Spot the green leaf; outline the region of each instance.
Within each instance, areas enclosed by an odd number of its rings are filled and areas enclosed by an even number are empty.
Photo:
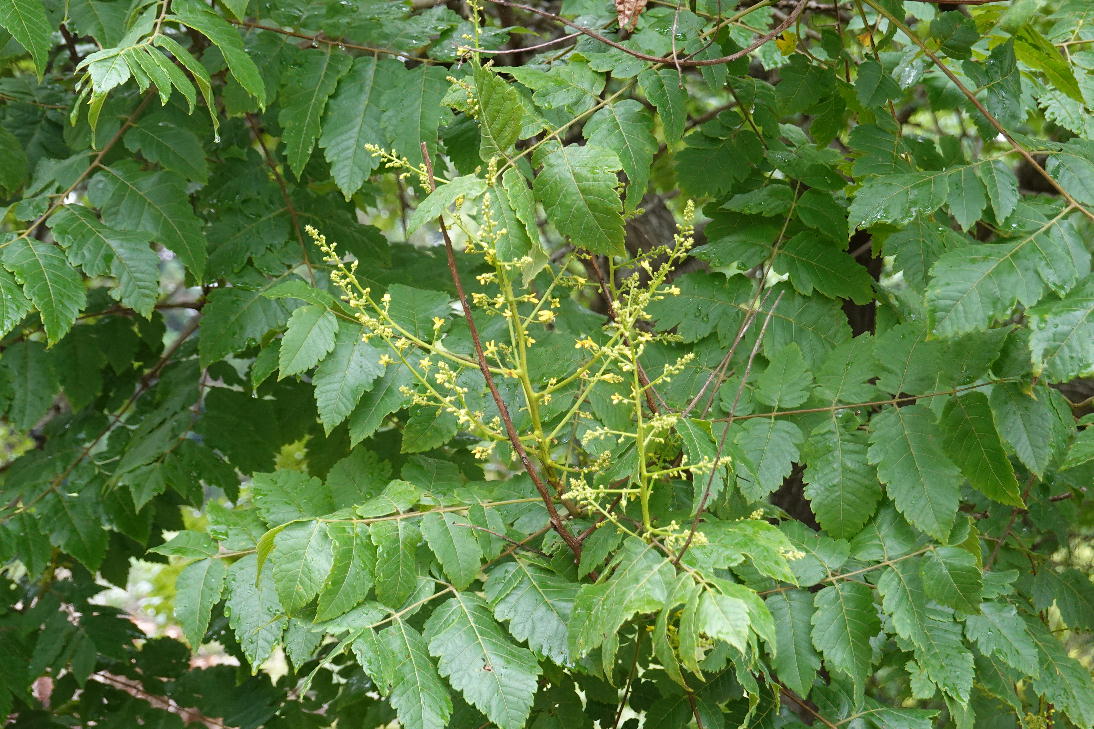
[[[266,100],[266,91],[259,69],[245,50],[237,31],[226,21],[206,7],[195,0],[176,0],[171,7],[172,14],[168,19],[177,21],[197,31],[208,38],[220,51],[232,75],[241,86],[257,100],[260,105],[264,105]]]
[[[779,679],[801,697],[807,697],[816,679],[820,664],[820,658],[812,642],[810,626],[813,615],[813,599],[807,592],[800,590],[784,590],[768,596],[765,602],[774,619],[777,648],[773,664]]]
[[[1058,419],[1048,401],[1050,394],[1043,389],[1027,394],[1019,383],[1004,383],[992,387],[990,402],[999,433],[1011,447],[1020,461],[1035,474],[1042,476],[1062,439]]]
[[[847,298],[861,304],[870,301],[873,295],[873,280],[868,271],[844,251],[836,248],[827,240],[822,239],[812,233],[801,233],[788,240],[777,253],[776,266],[787,271],[795,290],[805,295],[811,295],[814,289],[832,298]]]
[[[346,613],[363,601],[373,584],[372,569],[376,556],[367,528],[358,522],[327,522],[326,529],[332,545],[332,566],[319,592],[315,620],[320,621],[330,620]]]
[[[225,606],[226,615],[253,673],[257,673],[260,667],[272,653],[274,647],[280,640],[286,624],[273,581],[268,577],[259,581],[256,555],[248,553],[229,567],[227,577],[227,596]]]
[[[805,465],[803,479],[806,484],[804,492],[818,521],[828,533],[835,537],[850,537],[857,534],[874,513],[881,495],[881,488],[874,470],[867,460],[867,433],[857,428],[853,419],[839,417],[833,414],[814,429],[806,441],[802,453]]]
[[[682,440],[688,465],[709,462],[710,468],[697,469],[693,476],[693,490],[692,513],[698,510],[705,494],[707,503],[712,503],[721,493],[725,486],[727,475],[728,453],[718,454],[718,443],[713,437],[709,423],[689,418],[684,418],[677,421],[675,428]]]
[[[319,143],[330,166],[332,177],[347,200],[357,192],[378,165],[378,160],[364,146],[368,144],[383,146],[385,142],[381,127],[383,108],[378,101],[399,62],[372,55],[363,55],[354,59],[352,68],[341,78],[337,91],[329,100]]]
[[[978,221],[987,205],[988,201],[985,195],[985,190],[976,168],[967,166],[959,169],[951,177],[948,202],[948,207],[962,230],[967,230]]]
[[[212,608],[220,600],[224,585],[227,569],[223,560],[215,559],[200,559],[186,566],[179,574],[176,581],[175,616],[188,642],[194,650],[202,643],[209,624]]]
[[[452,512],[431,511],[422,518],[420,528],[425,540],[439,561],[444,572],[458,590],[465,590],[476,578],[481,568],[482,551],[473,529],[466,517]]]
[[[314,375],[315,397],[320,419],[328,433],[352,413],[363,395],[384,372],[384,368],[380,363],[381,352],[363,339],[361,326],[354,324],[340,323],[333,351],[321,362]]]
[[[92,203],[102,210],[103,222],[112,228],[128,231],[143,231],[178,255],[193,278],[198,282],[202,280],[207,257],[207,243],[199,220],[191,208],[186,190],[186,181],[175,173],[167,171],[145,172],[128,162],[121,162],[113,166],[103,168],[89,183],[88,196]]]
[[[987,655],[994,655],[1025,675],[1037,678],[1040,674],[1037,648],[1029,636],[1024,622],[1013,606],[1003,603],[991,601],[982,603],[979,614],[968,616],[965,620],[965,634],[971,640],[976,642],[981,652]]]
[[[270,557],[272,576],[280,602],[287,614],[293,615],[297,613],[317,596],[333,566],[333,545],[324,523],[319,521],[289,524],[275,536],[273,552]]]
[[[921,404],[891,408],[872,419],[871,446],[868,453],[870,462],[876,465],[879,477],[900,513],[914,526],[940,541],[945,540],[955,519],[958,505],[961,474],[942,449],[942,435],[931,411]]]
[[[1082,103],[1083,99],[1078,82],[1068,61],[1055,46],[1037,31],[1031,23],[1026,23],[1013,34],[1015,56],[1023,63],[1044,73],[1049,83],[1073,99]]]
[[[638,83],[643,93],[656,108],[667,140],[671,143],[679,140],[683,135],[687,117],[686,110],[687,93],[678,74],[668,69],[649,69],[638,75]]]
[[[930,214],[947,202],[949,191],[949,172],[918,172],[882,176],[869,181],[858,190],[849,210],[849,225],[851,229],[866,228],[878,223],[904,224],[918,216]]]
[[[441,101],[449,86],[447,79],[449,72],[447,68],[434,65],[420,65],[401,74],[386,87],[380,97],[380,107],[385,110],[382,119],[383,126],[396,151],[414,164],[420,164],[423,160],[420,144],[425,141],[432,153],[444,111]]]
[[[1089,726],[1094,724],[1094,685],[1089,670],[1069,655],[1064,645],[1037,620],[1028,618],[1027,623],[1030,637],[1037,649],[1041,666],[1040,676],[1034,679],[1033,688],[1061,711],[1067,714],[1077,726]]]
[[[1031,306],[1041,300],[1046,282],[1054,286],[1073,282],[1085,265],[1078,263],[1087,254],[1075,252],[1065,237],[1056,234],[1050,222],[1016,242],[971,245],[943,254],[931,270],[932,278],[926,294],[932,329],[937,334],[951,336],[985,328],[994,321],[1009,316],[1016,305]]]
[[[961,629],[946,612],[928,604],[918,572],[911,564],[911,560],[904,560],[887,567],[878,581],[878,589],[881,594],[885,611],[890,615],[897,634],[913,643],[916,659],[925,670],[928,677],[947,694],[963,703],[968,701],[974,677],[972,654],[961,641]]]
[[[977,166],[976,171],[985,188],[997,221],[1006,220],[1014,210],[1019,200],[1018,185],[1017,179],[1013,172],[1000,161],[992,161]]]
[[[32,309],[32,305],[17,282],[8,271],[0,268],[0,336],[4,336],[14,329]]]
[[[329,513],[334,510],[329,493],[321,481],[302,472],[293,470],[279,470],[271,473],[257,473],[253,475],[251,484],[255,506],[267,525],[274,526],[296,520],[310,518]]]
[[[28,169],[27,153],[19,139],[5,128],[0,127],[0,154],[5,160],[5,164],[0,170],[0,189],[12,194],[16,193],[22,185],[27,175]]]
[[[600,582],[582,587],[575,601],[569,624],[569,649],[572,657],[579,657],[600,646],[637,612],[658,609],[665,601],[675,577],[674,571],[667,561],[652,545],[648,545],[635,538],[628,538],[602,573]]]
[[[938,44],[939,49],[946,55],[955,59],[967,59],[971,57],[971,46],[980,39],[980,35],[972,19],[958,11],[950,10],[941,13],[930,22],[930,39]]]
[[[398,608],[414,590],[418,575],[416,559],[421,536],[418,528],[406,519],[378,520],[369,527],[372,541],[377,548],[377,555],[374,572],[376,593],[379,600],[390,607]]]
[[[983,586],[983,574],[976,558],[970,551],[956,547],[939,547],[930,551],[925,555],[922,566],[922,580],[928,596],[937,602],[965,613],[979,613]]]
[[[734,440],[734,466],[737,476],[737,483],[743,495],[750,501],[758,501],[777,489],[790,473],[793,465],[799,458],[799,447],[805,439],[798,426],[788,421],[764,418],[749,419],[738,427]]]
[[[294,310],[288,321],[288,326],[282,339],[279,351],[279,365],[280,377],[301,373],[313,367],[334,349],[338,323],[333,313],[324,308],[313,305],[307,305]]]
[[[46,11],[40,0],[1,0],[0,5],[0,25],[32,55],[37,73],[40,79],[44,71],[52,41],[53,28],[46,15]]]
[[[175,556],[198,559],[215,557],[219,550],[218,543],[205,532],[180,531],[166,543],[148,551],[169,556]]]
[[[83,281],[77,272],[71,267],[58,247],[30,238],[18,237],[8,240],[2,254],[3,264],[22,286],[26,297],[40,314],[47,338],[50,344],[57,342],[69,331],[77,316],[87,303]]]
[[[239,287],[213,289],[207,296],[198,342],[201,364],[205,366],[221,360],[259,340],[270,330],[280,328],[289,316],[285,306],[278,301],[267,299],[261,290],[251,290]]]
[[[812,379],[812,375],[798,345],[791,343],[773,353],[767,368],[756,378],[755,398],[777,411],[796,407],[804,403],[808,397]]]
[[[113,275],[118,282],[109,291],[115,299],[146,317],[150,316],[159,297],[159,256],[148,246],[151,237],[148,233],[117,230],[102,224],[88,208],[69,204],[49,219],[49,225],[59,243],[65,247],[69,260],[82,268],[88,276]]]
[[[187,179],[204,184],[208,181],[209,171],[202,142],[195,133],[184,127],[177,125],[170,114],[158,113],[143,117],[124,134],[124,146],[131,151],[140,153],[144,158],[165,168],[182,175]]]
[[[1035,376],[1044,376],[1048,382],[1063,382],[1094,374],[1094,277],[1088,277],[1084,282],[1058,301],[1044,303],[1031,309],[1028,314],[1031,333],[1029,344]]]
[[[867,60],[858,65],[858,74],[855,84],[856,95],[860,103],[865,106],[872,107],[880,106],[888,101],[899,98],[901,90],[896,81],[888,75],[877,61]]]
[[[1046,169],[1079,203],[1087,206],[1094,205],[1094,141],[1082,139],[1073,139],[1066,143],[1060,151],[1050,157]]]
[[[383,684],[373,675],[375,681],[389,698],[399,717],[400,725],[412,729],[443,729],[447,726],[453,709],[450,695],[430,658],[426,641],[419,632],[400,619],[379,634],[379,643],[382,647],[371,660],[378,660],[381,664],[380,674],[389,677],[388,682]]]
[[[537,198],[543,205],[549,221],[577,246],[595,253],[617,255],[623,252],[624,227],[620,200],[616,188],[616,173],[622,166],[617,156],[609,150],[591,144],[583,146],[567,145],[544,156],[542,170],[536,178],[533,187]]]
[[[861,693],[872,663],[872,652],[870,641],[881,629],[870,589],[864,584],[852,581],[841,581],[827,587],[818,592],[814,599],[815,611],[811,618],[813,643],[830,666],[850,678],[854,683],[857,692]]]
[[[606,105],[590,117],[583,129],[583,134],[590,144],[615,152],[628,179],[626,202],[628,211],[637,208],[646,190],[654,155],[658,146],[652,132],[652,117],[638,101],[628,99]]]
[[[460,177],[439,186],[424,199],[419,204],[407,219],[407,235],[412,234],[424,224],[435,221],[456,201],[471,201],[481,196],[486,190],[486,182],[474,174]]]
[[[484,163],[495,157],[508,158],[507,152],[520,136],[523,116],[523,106],[517,89],[489,69],[480,67],[474,71],[474,82],[477,99],[479,106],[480,156]]]
[[[526,642],[535,651],[549,658],[559,665],[569,665],[570,657],[567,648],[567,628],[574,603],[580,586],[556,573],[547,566],[529,558],[518,556],[513,561],[501,563],[490,571],[485,587],[485,593],[493,608],[494,615],[509,624],[509,632],[518,639]]]
[[[60,387],[57,375],[43,344],[36,341],[23,341],[14,343],[5,349],[1,362],[11,389],[11,402],[7,417],[14,427],[22,431],[29,431],[49,409]]]
[[[375,433],[387,416],[403,407],[411,399],[402,393],[402,388],[410,386],[413,381],[411,373],[405,367],[388,367],[385,373],[361,399],[349,418],[349,427],[351,444],[356,444]]]
[[[947,402],[940,421],[943,436],[942,445],[947,454],[976,489],[997,502],[1018,507],[1024,506],[1019,485],[996,428],[987,396],[981,392],[969,392],[960,396],[950,398]]]
[[[436,609],[426,622],[424,633],[428,641],[430,653],[439,659],[439,673],[474,706],[501,729],[521,729],[528,717],[536,692],[540,666],[531,652],[511,642],[491,615],[488,605],[475,595],[458,593]]]
[[[278,123],[283,127],[287,160],[295,175],[300,177],[308,161],[321,130],[320,125],[328,100],[338,86],[339,79],[348,72],[353,62],[348,55],[335,51],[332,45],[328,44],[322,49],[305,49],[296,56],[296,63],[286,76],[287,82],[279,96],[281,109],[278,116]]]

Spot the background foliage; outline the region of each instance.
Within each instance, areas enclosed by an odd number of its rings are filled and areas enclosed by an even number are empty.
[[[1085,0],[1038,0],[962,5],[890,0],[625,2],[590,0],[540,3],[67,0],[0,0],[0,394],[5,442],[0,527],[0,712],[12,726],[231,726],[580,727],[866,726],[890,728],[1094,726],[1089,483],[1094,470],[1089,378],[1094,371],[1094,280],[1089,273],[1094,210],[1094,7]],[[102,595],[108,585],[125,586],[136,559],[176,580],[173,611],[183,637],[148,637]],[[354,262],[372,303],[343,301],[330,273]],[[497,381],[492,394],[477,364],[481,332]],[[209,642],[222,646],[214,666],[190,656]],[[465,320],[455,280],[469,291],[475,318]],[[439,231],[455,236],[454,281]],[[318,248],[308,225],[338,246],[334,257]],[[700,208],[691,233],[686,201]],[[441,184],[431,195],[427,161]]]

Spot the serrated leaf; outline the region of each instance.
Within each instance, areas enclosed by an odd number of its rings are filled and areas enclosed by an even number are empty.
[[[321,422],[328,433],[352,413],[363,395],[384,372],[384,368],[380,363],[381,352],[371,344],[363,340],[361,327],[355,324],[340,323],[333,351],[321,362],[314,375],[315,397]]]
[[[800,696],[807,697],[817,676],[820,660],[810,635],[813,612],[813,597],[801,590],[784,590],[768,596],[765,602],[772,615],[775,625],[777,648],[773,664],[779,679]]]
[[[837,249],[830,242],[809,231],[794,236],[783,245],[777,256],[777,267],[788,272],[791,283],[797,291],[805,295],[811,295],[814,289],[827,296],[835,298],[847,298],[861,304],[870,301],[873,295],[873,280],[868,271],[844,251]]]
[[[881,488],[876,474],[868,461],[867,434],[833,415],[815,428],[806,441],[802,451],[805,467],[803,479],[806,484],[804,492],[818,521],[828,533],[835,537],[850,537],[857,534],[874,513],[881,495]]]
[[[1014,607],[1004,603],[990,601],[982,603],[979,614],[971,615],[965,619],[965,633],[969,639],[976,642],[981,652],[987,655],[994,655],[1025,675],[1037,678],[1040,674],[1037,649],[1029,635],[1024,622],[1018,615]]]
[[[26,49],[30,52],[40,79],[44,71],[51,42],[53,29],[47,17],[45,8],[39,0],[1,0],[0,5],[0,25]]]
[[[999,433],[1012,448],[1020,461],[1035,474],[1042,475],[1050,462],[1059,439],[1055,434],[1059,431],[1058,422],[1048,401],[1049,394],[1044,391],[1026,394],[1019,383],[1002,383],[992,388],[990,401]]]
[[[72,326],[77,316],[86,304],[86,297],[82,278],[71,266],[59,248],[32,238],[14,238],[7,242],[2,254],[3,264],[22,286],[26,297],[40,314],[48,341],[52,344],[61,339]]]
[[[474,71],[474,84],[479,105],[480,157],[485,163],[494,157],[506,157],[509,149],[519,138],[522,126],[523,108],[519,94],[514,87],[489,69],[480,67]]]
[[[630,98],[605,106],[590,117],[583,129],[583,134],[590,144],[612,151],[617,155],[628,180],[626,199],[627,210],[633,210],[638,206],[647,188],[650,171],[657,144],[652,132],[652,118],[640,103]]]
[[[198,559],[215,557],[219,551],[217,542],[206,533],[185,530],[178,533],[167,542],[148,551],[168,556],[175,556]]]
[[[561,665],[569,665],[570,659],[567,644],[567,627],[580,584],[570,581],[535,560],[518,557],[511,562],[503,563],[491,570],[485,585],[485,594],[492,604],[495,617],[508,623],[510,633],[520,640],[527,642],[532,649]]]
[[[862,105],[871,107],[881,105],[888,101],[899,98],[901,90],[896,81],[890,76],[885,71],[877,61],[868,59],[858,65],[858,74],[855,84],[856,96]]]
[[[322,621],[333,619],[351,610],[364,600],[373,584],[372,567],[376,556],[366,525],[352,522],[328,522],[327,532],[332,544],[332,566],[319,592],[315,620]]]
[[[270,330],[280,328],[288,317],[288,309],[280,302],[266,298],[261,290],[251,290],[240,287],[216,288],[208,293],[203,312],[202,325],[199,332],[198,348],[202,365],[206,366],[218,361],[260,339]]]
[[[370,533],[373,544],[378,548],[374,574],[377,598],[389,607],[398,608],[414,590],[418,575],[417,562],[417,548],[422,538],[418,529],[406,519],[379,520],[370,526]]]
[[[1019,485],[996,428],[987,396],[980,392],[971,392],[951,398],[947,402],[940,421],[943,449],[974,487],[990,498],[1000,503],[1020,507],[1024,506]]]
[[[4,336],[14,329],[32,309],[32,305],[13,276],[6,270],[0,268],[0,336]]]
[[[115,299],[146,317],[150,316],[159,295],[159,257],[149,246],[150,234],[113,229],[101,223],[88,208],[77,205],[71,205],[63,208],[49,220],[50,227],[59,243],[66,248],[67,257],[91,276],[113,275],[119,282],[109,290]]]
[[[667,559],[653,547],[635,538],[628,538],[601,575],[601,581],[594,585],[583,585],[575,602],[569,625],[569,648],[572,656],[576,658],[601,645],[637,612],[657,609],[664,603],[675,580],[675,574]]]
[[[595,253],[617,255],[623,252],[624,229],[621,204],[616,189],[616,172],[623,168],[618,158],[612,151],[590,144],[583,146],[568,145],[546,155],[543,161],[543,168],[535,179],[533,187],[537,198],[543,205],[549,221],[564,235],[572,239],[575,245]]]
[[[220,600],[227,570],[223,560],[215,559],[200,559],[186,566],[179,574],[176,580],[175,616],[193,650],[202,643],[210,621],[212,608]]]
[[[326,44],[324,49],[305,49],[298,54],[298,62],[287,75],[287,83],[279,95],[280,109],[277,122],[283,127],[287,159],[296,177],[300,177],[308,161],[321,130],[320,123],[330,97],[338,86],[339,79],[348,72],[353,61],[347,54],[335,52],[332,45]]]
[[[256,554],[247,554],[227,568],[227,595],[225,609],[228,619],[253,673],[257,673],[261,664],[270,656],[274,647],[280,640],[286,624],[273,582],[269,577],[259,581]]]
[[[266,94],[262,77],[255,63],[244,49],[242,41],[234,28],[226,21],[206,7],[193,0],[183,0],[172,4],[172,19],[192,28],[208,38],[221,52],[233,76],[247,92],[251,94],[261,106],[265,104]]]
[[[1040,676],[1033,681],[1033,688],[1071,718],[1077,726],[1094,726],[1094,682],[1091,678],[1089,670],[1069,655],[1064,645],[1037,620],[1029,619],[1027,624],[1030,637],[1037,648],[1041,665]]]
[[[466,517],[452,512],[431,511],[422,518],[420,528],[423,536],[440,563],[445,574],[457,589],[464,590],[474,581],[480,571],[482,559],[482,551],[473,529]]]
[[[195,133],[184,127],[176,124],[171,116],[164,112],[143,117],[125,133],[123,140],[126,148],[134,152],[139,152],[144,158],[165,168],[178,173],[190,180],[204,184],[208,181],[209,172],[202,143]],[[170,85],[166,87],[169,94]]]
[[[291,470],[279,470],[271,473],[257,473],[253,475],[251,485],[253,492],[253,499],[257,510],[267,525],[274,526],[300,519],[311,518],[325,514],[334,510],[328,490],[320,480],[299,471]]]
[[[699,509],[705,495],[708,504],[719,497],[726,483],[728,458],[726,453],[719,455],[717,442],[712,435],[709,423],[689,418],[682,418],[676,424],[675,428],[682,440],[685,454],[689,464],[709,463],[710,467],[697,470],[693,477],[693,490],[692,513]]]
[[[963,703],[968,701],[973,681],[973,656],[961,641],[961,630],[948,613],[928,605],[919,575],[908,559],[887,567],[878,581],[878,589],[882,596],[884,609],[892,617],[893,625],[900,636],[912,642],[917,661],[922,665],[930,679],[949,695]]]
[[[362,55],[353,60],[353,66],[340,80],[337,91],[329,100],[319,143],[330,166],[332,177],[347,200],[358,191],[380,162],[364,147],[369,144],[383,146],[385,142],[381,126],[383,109],[380,105],[379,100],[398,62],[373,55]]]
[[[965,549],[957,547],[939,547],[928,552],[924,557],[922,565],[922,579],[928,596],[939,603],[966,613],[979,613],[983,588],[983,574],[975,556]]]
[[[313,305],[307,305],[294,310],[289,319],[287,328],[279,347],[279,365],[280,377],[301,373],[313,367],[334,349],[338,323],[334,314],[324,308]]]
[[[930,214],[946,203],[949,192],[949,172],[918,172],[882,176],[869,181],[858,190],[849,210],[849,225],[851,229],[867,228],[877,223],[890,223],[898,225],[909,222],[917,216]]]
[[[475,175],[466,175],[452,180],[439,186],[418,204],[407,220],[407,235],[412,234],[424,224],[435,221],[440,218],[457,199],[471,201],[481,196],[486,189],[486,181]]]
[[[891,408],[872,418],[871,446],[868,452],[870,462],[876,465],[879,477],[900,513],[914,526],[940,541],[946,539],[957,513],[961,474],[942,449],[942,437],[932,412],[922,405],[916,404],[905,407]]]
[[[1014,210],[1019,198],[1017,177],[1000,161],[996,160],[976,166],[976,171],[985,188],[997,221],[1004,221]]]
[[[771,358],[768,367],[756,378],[755,398],[775,410],[783,410],[799,406],[808,398],[812,375],[799,347],[794,342],[776,351]]]
[[[864,584],[851,581],[842,581],[826,587],[817,593],[814,599],[815,611],[812,616],[812,642],[821,653],[828,664],[851,679],[855,685],[857,692],[861,692],[872,663],[872,652],[870,641],[881,629],[870,589]]]
[[[195,281],[202,281],[207,257],[207,243],[199,221],[190,205],[185,180],[175,173],[167,171],[149,172],[141,171],[128,162],[121,162],[113,166],[103,168],[89,183],[88,195],[91,202],[102,210],[103,222],[116,229],[130,231],[143,231],[178,255]]]
[[[422,162],[421,142],[426,142],[432,152],[445,108],[441,102],[448,87],[448,69],[434,65],[421,65],[398,75],[380,96],[380,106],[385,110],[382,119],[383,126],[396,151],[417,165]]]
[[[1048,382],[1063,382],[1094,374],[1094,278],[1089,278],[1058,301],[1044,303],[1031,309],[1028,314],[1031,333],[1029,345],[1035,375],[1043,375]]]
[[[967,166],[960,169],[951,177],[949,187],[948,207],[962,230],[967,230],[979,220],[988,202],[976,168]]]
[[[378,635],[381,647],[369,660],[378,660],[381,664],[378,672],[389,679],[383,684],[378,676],[372,676],[396,710],[401,725],[410,729],[443,729],[447,726],[453,709],[450,695],[431,660],[425,638],[401,618]]]
[[[491,615],[487,604],[475,595],[458,593],[436,609],[426,622],[424,633],[428,640],[430,653],[437,657],[440,674],[473,705],[501,729],[520,729],[527,719],[536,692],[540,666],[531,652],[511,642]]]
[[[678,141],[682,136],[685,129],[687,92],[684,88],[679,75],[668,69],[649,69],[638,75],[638,83],[644,94],[657,109],[664,131],[666,139],[670,142]]]
[[[275,536],[273,552],[269,558],[271,575],[277,590],[279,600],[288,615],[294,615],[317,596],[333,565],[333,546],[325,524],[319,521],[289,524]]]
[[[738,428],[734,438],[734,466],[740,491],[750,501],[758,501],[777,489],[790,474],[793,464],[799,457],[799,447],[805,439],[798,426],[788,421],[771,418],[757,418],[745,421]]]

